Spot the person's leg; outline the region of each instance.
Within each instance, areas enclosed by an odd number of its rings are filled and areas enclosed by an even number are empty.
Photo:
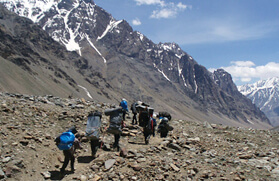
[[[65,168],[66,168],[69,162],[70,158],[70,154],[69,150],[64,150],[63,153],[65,157],[64,160],[62,168],[60,170],[61,173],[64,173],[65,172]]]
[[[124,110],[123,115],[123,121],[125,121],[126,110],[125,112]]]
[[[91,147],[91,152],[92,154],[90,155],[95,156],[97,151],[99,147],[99,140],[92,140],[90,141]]]
[[[75,168],[74,170],[74,165],[75,159],[74,155],[71,155],[71,171],[74,172]]]
[[[137,120],[136,115],[134,112],[133,117],[132,124],[137,124]]]
[[[94,141],[92,140],[90,140],[91,151],[91,155],[94,156],[95,154],[95,150]]]
[[[161,133],[161,138],[166,137],[167,137],[168,131],[166,130],[162,130]]]
[[[149,142],[150,134],[148,129],[144,128],[144,133],[143,131],[145,139],[145,144],[148,144]]]
[[[115,141],[113,145],[113,148],[117,148],[119,151],[119,146],[120,134],[115,134],[114,137],[115,137]]]

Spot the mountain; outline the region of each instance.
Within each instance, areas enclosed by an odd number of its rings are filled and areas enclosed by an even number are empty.
[[[222,83],[223,76],[209,72],[206,68],[200,65],[189,55],[185,52],[175,43],[162,43],[156,44],[139,32],[133,30],[131,26],[124,20],[116,20],[107,12],[95,4],[93,0],[51,1],[28,0],[8,1],[1,0],[2,4],[10,10],[29,18],[43,29],[55,40],[66,47],[68,51],[74,51],[78,52],[73,56],[66,54],[71,59],[63,58],[70,65],[65,66],[64,72],[75,81],[76,88],[80,86],[86,89],[89,93],[93,92],[93,96],[85,98],[103,101],[102,98],[114,102],[122,97],[126,98],[129,103],[138,100],[149,103],[158,110],[167,110],[177,118],[185,118],[192,121],[202,121],[206,120],[213,123],[260,128],[271,128],[269,121],[263,113],[251,103],[247,104],[250,100],[235,94],[234,90],[226,89],[216,82],[215,77]],[[226,85],[230,87],[236,86],[230,80]],[[62,60],[52,59],[52,61],[59,64]],[[75,96],[81,96],[78,92],[74,90]],[[53,51],[59,51],[57,47]],[[47,42],[50,46],[52,43]],[[228,76],[224,78],[232,78]]]
[[[11,92],[15,92],[38,95],[46,94],[59,95],[65,97],[71,96],[86,97],[87,93],[82,86],[91,87],[90,94],[97,99],[99,98],[105,99],[104,95],[100,95],[105,88],[106,92],[103,94],[113,93],[113,91],[108,85],[102,77],[97,75],[95,81],[93,81],[89,84],[80,72],[80,68],[75,65],[85,64],[87,60],[81,57],[76,52],[68,52],[64,46],[62,46],[51,38],[46,32],[42,30],[40,26],[36,25],[30,20],[26,18],[20,17],[0,6],[0,61],[0,70],[0,91]]]
[[[253,103],[257,105],[267,116],[270,120],[272,125],[275,126],[279,126],[279,79],[278,77],[274,77],[266,80],[262,80],[257,82],[253,84],[248,84],[240,86],[238,86],[238,90],[244,95],[250,99],[251,99]]]

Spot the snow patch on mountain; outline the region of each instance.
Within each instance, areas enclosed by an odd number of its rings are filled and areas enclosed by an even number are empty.
[[[78,51],[81,56],[81,48],[77,42],[75,40],[78,35],[79,37],[78,29],[79,31],[80,23],[77,23],[77,28],[74,30],[70,29],[68,25],[69,16],[74,9],[78,8],[79,4],[77,2],[73,4],[73,8],[68,11],[66,11],[66,15],[63,17],[63,15],[65,12],[65,10],[59,10],[58,6],[57,9],[60,15],[63,19],[64,21],[66,31],[69,33],[70,37],[71,38],[68,38],[64,37],[60,39],[62,43],[66,46],[67,50],[72,51]]]
[[[62,0],[0,0],[0,3],[4,3],[7,9],[11,10],[18,14],[18,15],[26,17],[30,19],[34,22],[37,23],[43,15],[44,12],[48,11],[54,6],[58,4]]]
[[[91,47],[93,47],[97,53],[101,56],[104,61],[105,64],[107,62],[105,58],[103,57],[101,53],[94,45],[91,41],[89,37],[87,36],[89,35],[85,35],[85,36]]]
[[[77,86],[81,88],[83,89],[84,89],[84,90],[89,98],[93,99],[91,95],[88,90],[84,87],[80,85]]]
[[[196,83],[196,78],[195,72],[194,74],[193,76],[194,76],[195,92],[195,94],[197,94],[198,88],[197,81]],[[196,71],[194,69],[193,72],[194,72]]]
[[[112,32],[114,28],[115,28],[124,20],[117,21],[112,18],[109,24],[106,28],[106,29],[103,33],[102,35],[97,38],[97,41],[101,39],[105,36],[107,36],[105,35],[109,32]],[[117,32],[120,33],[119,29]]]
[[[172,81],[167,77],[165,73],[156,66],[156,64],[153,64],[153,65],[166,79],[170,82]]]
[[[137,31],[138,32],[136,32],[139,37],[141,41],[143,41],[144,35]]]

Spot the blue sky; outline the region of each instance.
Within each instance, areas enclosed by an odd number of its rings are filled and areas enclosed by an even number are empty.
[[[195,59],[199,64],[204,66],[211,71],[218,68],[222,68],[229,72],[237,85],[241,85],[254,82],[261,79],[265,79],[272,77],[279,76],[279,1],[277,0],[179,0],[93,0],[96,4],[104,9],[111,14],[115,19],[119,20],[124,19],[132,26],[135,31],[139,31],[155,43],[164,42],[174,42],[180,45],[181,48]]]

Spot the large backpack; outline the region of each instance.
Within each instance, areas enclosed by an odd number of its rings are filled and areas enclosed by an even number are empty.
[[[150,122],[150,117],[148,111],[144,110],[145,111],[141,111],[139,117],[139,126],[143,127],[147,127],[145,126],[148,125],[149,120]]]
[[[120,106],[126,111],[128,111],[128,104],[126,100],[122,100],[120,103]]]
[[[131,109],[133,113],[134,114],[138,113],[137,112],[136,106],[138,106],[138,103],[136,102],[131,105]]]
[[[160,123],[158,127],[158,132],[159,132],[163,130],[168,131],[166,132],[171,131],[173,130],[173,127],[169,125],[168,121],[169,121],[167,117],[163,117],[163,118]]]
[[[136,106],[141,109],[140,113],[139,118],[139,126],[144,127],[150,123],[150,120],[151,116],[149,115],[153,115],[154,109],[154,108],[150,107],[146,107],[145,106],[143,110],[142,108],[144,107],[139,106]]]
[[[118,108],[110,109],[106,109],[105,111],[105,115],[111,116],[110,117],[110,124],[108,129],[107,130],[108,133],[115,134],[120,134],[122,133],[122,129],[121,127],[123,116],[123,112],[122,107],[116,107]]]
[[[159,112],[158,116],[160,117],[164,117],[168,118],[169,122],[171,119],[171,114],[167,112]]]
[[[61,150],[69,150],[72,146],[74,142],[75,138],[75,135],[70,131],[66,131],[68,132],[64,132],[57,138],[56,143],[57,141],[57,147]]]
[[[86,132],[85,136],[90,140],[99,140],[100,136],[100,131],[101,123],[102,113],[97,111],[90,113],[88,116],[87,124],[85,133]]]

